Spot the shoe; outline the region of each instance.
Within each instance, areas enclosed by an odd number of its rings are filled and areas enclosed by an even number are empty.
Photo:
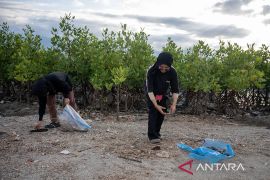
[[[160,133],[158,133],[158,139],[162,140]]]
[[[151,143],[153,144],[160,143],[160,139],[151,139],[150,142]]]
[[[53,122],[47,125],[45,125],[45,128],[55,128],[60,127],[60,123]]]

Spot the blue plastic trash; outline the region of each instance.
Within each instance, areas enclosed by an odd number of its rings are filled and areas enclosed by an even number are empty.
[[[204,143],[202,146],[195,149],[185,144],[177,144],[178,147],[183,150],[190,152],[188,156],[192,159],[194,159],[205,162],[212,163],[216,163],[223,160],[229,159],[235,156],[235,154],[230,144],[225,143],[221,141],[212,139],[206,139],[205,138]]]

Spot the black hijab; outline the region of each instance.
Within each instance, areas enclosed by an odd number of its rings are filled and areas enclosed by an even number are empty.
[[[171,67],[171,66],[173,62],[173,58],[171,54],[167,52],[161,52],[159,55],[155,64],[155,68],[157,68],[161,65],[164,64],[170,67]]]
[[[171,54],[167,52],[161,52],[157,58],[157,60],[153,66],[150,70],[150,73],[153,74],[153,75],[157,73],[161,73],[159,69],[159,66],[163,64],[165,64],[170,67],[171,67],[171,66],[173,62],[173,58]]]

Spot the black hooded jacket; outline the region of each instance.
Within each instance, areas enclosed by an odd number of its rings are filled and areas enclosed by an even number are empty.
[[[179,93],[178,80],[177,73],[173,66],[172,68],[173,59],[171,54],[166,52],[161,52],[163,53],[160,53],[155,64],[149,67],[148,71],[147,72],[146,83],[145,85],[147,94],[148,93],[153,92],[155,96],[156,95],[161,95],[165,96],[169,87],[171,87],[171,92],[174,93]],[[167,71],[168,72],[163,73],[158,69],[161,64],[165,64],[171,68]]]
[[[67,74],[60,72],[53,72],[36,81],[32,87],[32,95],[34,95],[38,96],[39,102],[39,120],[42,120],[43,116],[45,113],[46,106],[47,100],[47,95],[54,95],[59,92],[62,92],[64,97],[67,98],[70,91],[72,91],[72,85],[70,79]]]

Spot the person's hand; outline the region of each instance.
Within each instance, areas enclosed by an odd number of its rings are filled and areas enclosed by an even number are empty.
[[[173,113],[171,114],[175,113],[176,109],[176,105],[171,105],[170,108],[170,113]]]
[[[64,98],[64,105],[66,105],[70,103],[70,102],[69,98]]]
[[[165,107],[158,105],[154,107],[162,114],[163,115],[165,115],[169,113],[166,113],[162,110],[167,108],[165,108]]]
[[[34,128],[37,129],[41,129],[42,127],[42,121],[38,121],[35,125]]]

